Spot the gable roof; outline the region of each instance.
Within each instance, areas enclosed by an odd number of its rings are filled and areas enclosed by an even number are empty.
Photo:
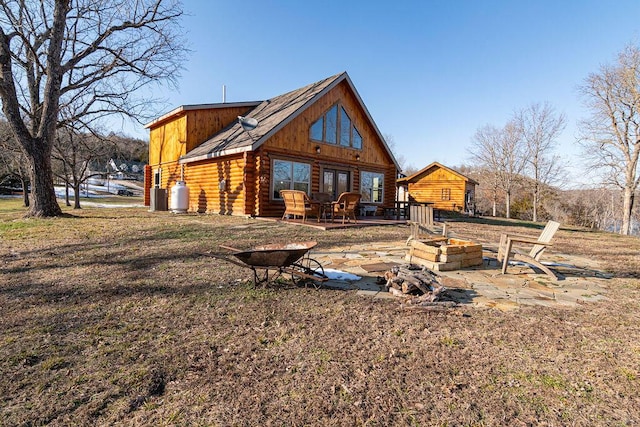
[[[417,181],[425,175],[431,170],[435,168],[440,168],[444,169],[457,176],[464,180],[476,185],[478,185],[478,182],[460,173],[437,162],[434,162],[417,172],[407,177],[401,178],[396,181],[400,184],[409,183],[413,183]]]
[[[267,100],[260,103],[247,113],[245,117],[256,119],[258,123],[257,127],[250,131],[245,131],[237,120],[180,158],[179,163],[188,163],[238,153],[255,150],[273,135],[298,116],[311,105],[336,86],[344,81],[348,84],[371,124],[398,170],[399,165],[389,148],[346,72],[343,72],[317,82]]]

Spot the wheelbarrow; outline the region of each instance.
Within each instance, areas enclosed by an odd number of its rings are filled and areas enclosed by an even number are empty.
[[[306,285],[310,283],[317,289],[328,279],[321,264],[309,256],[309,250],[316,246],[318,242],[298,242],[300,243],[272,244],[255,247],[247,250],[243,250],[227,246],[219,246],[222,248],[233,252],[229,254],[208,254],[211,256],[252,270],[254,274],[254,285],[265,284],[274,281],[283,274],[290,274],[293,282],[297,285]],[[228,255],[235,257],[230,258]]]

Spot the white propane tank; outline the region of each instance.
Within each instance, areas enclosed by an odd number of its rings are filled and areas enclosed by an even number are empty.
[[[189,189],[184,181],[176,181],[175,185],[171,189],[170,210],[175,213],[186,213],[188,209],[189,201]]]

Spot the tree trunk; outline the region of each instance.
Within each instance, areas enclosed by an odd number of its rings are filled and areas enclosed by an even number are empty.
[[[23,195],[23,206],[25,207],[29,207],[30,205],[29,194],[29,190],[28,181],[22,178],[20,180],[22,185]]]
[[[619,234],[625,235],[629,235],[631,230],[631,217],[633,208],[634,196],[633,192],[631,188],[628,187],[624,189],[623,198],[622,226]]]
[[[535,184],[533,195],[533,207],[532,218],[533,222],[537,222],[537,217],[538,219],[537,213],[537,209],[539,201],[539,188],[537,182]]]
[[[73,188],[74,190],[74,209],[81,209],[80,202],[81,183],[77,180],[74,180]]]
[[[29,166],[29,171],[31,187],[31,204],[26,216],[33,217],[53,217],[62,215],[62,211],[57,201],[53,183],[53,173],[52,173],[50,149],[46,149],[45,144],[32,143],[31,149],[26,153]]]
[[[493,194],[492,207],[493,218],[494,217],[496,217],[497,213],[497,193],[494,188]]]
[[[66,206],[71,206],[69,199],[69,185],[68,180],[65,180],[65,202]]]
[[[505,199],[506,214],[506,218],[509,219],[510,217],[510,192],[506,192]]]

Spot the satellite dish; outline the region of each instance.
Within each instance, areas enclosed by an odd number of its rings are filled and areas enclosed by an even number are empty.
[[[254,118],[246,118],[242,116],[238,116],[238,119],[240,124],[245,131],[249,131],[253,130],[257,127],[258,123],[258,121]]]

